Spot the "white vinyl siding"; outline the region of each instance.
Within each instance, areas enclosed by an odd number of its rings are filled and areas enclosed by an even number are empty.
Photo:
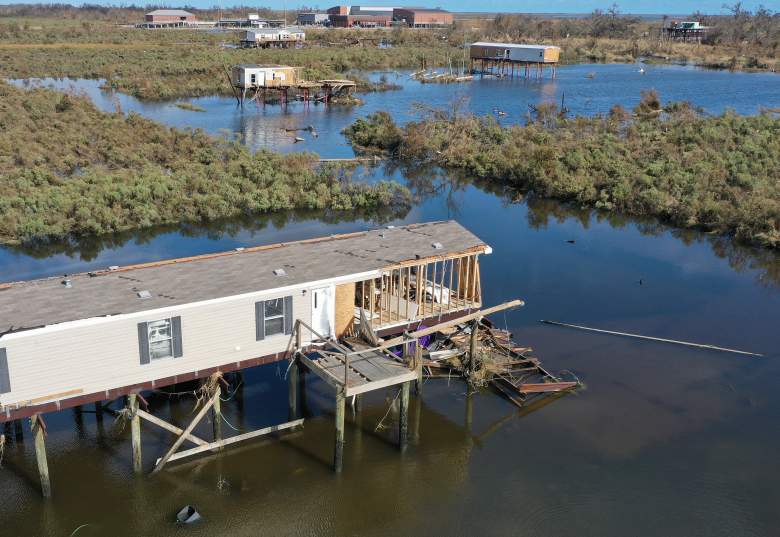
[[[63,330],[27,335],[0,342],[9,356],[11,393],[0,395],[0,404],[9,404],[76,390],[88,394],[210,368],[286,351],[289,338],[274,337],[260,341],[256,339],[255,305],[257,297],[242,297],[236,299],[173,310],[146,319],[140,316],[72,327]],[[139,363],[139,324],[179,317],[184,351],[181,359],[155,360],[143,365]],[[308,322],[311,315],[310,296],[299,289],[287,293],[296,317]],[[268,298],[279,297],[269,293]]]

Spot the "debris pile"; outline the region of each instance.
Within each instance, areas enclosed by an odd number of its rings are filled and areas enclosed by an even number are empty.
[[[426,378],[450,378],[454,373],[465,378],[472,390],[489,386],[494,388],[517,406],[522,406],[531,397],[572,390],[582,385],[579,379],[565,381],[544,369],[538,359],[530,355],[533,349],[516,345],[509,331],[495,328],[487,319],[440,330],[423,355],[423,371]]]

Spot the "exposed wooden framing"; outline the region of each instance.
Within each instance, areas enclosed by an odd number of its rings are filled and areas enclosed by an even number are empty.
[[[471,281],[470,296],[472,301],[476,301],[476,296],[475,292],[477,280],[477,267],[478,265],[477,260],[477,256],[474,256],[474,260],[472,270],[473,274],[471,276]]]
[[[380,279],[379,308],[379,312],[378,325],[382,326],[382,316],[384,308],[385,284],[385,273],[386,272],[382,271]]]
[[[411,285],[411,267],[407,267],[406,271],[405,300],[405,317],[408,321],[409,317],[409,308]]]
[[[469,281],[471,261],[471,257],[469,255],[466,259],[465,283],[464,288],[464,294],[463,299],[467,301],[469,297],[468,298]]]
[[[484,253],[486,250],[486,246],[476,246],[478,247],[468,248],[458,252],[454,252],[446,254],[436,255],[420,258],[411,259],[388,266],[386,269],[392,269],[409,266],[412,266],[420,264],[430,264],[436,261],[441,261],[445,259],[449,259],[460,256],[468,256],[480,253]]]
[[[375,300],[375,279],[372,277],[370,285],[369,314],[370,312],[369,321],[369,325],[373,325],[374,314]]]
[[[192,421],[184,431],[177,439],[165,455],[157,461],[156,465],[152,472],[152,474],[159,472],[171,458],[185,440],[214,404],[214,395],[204,405]]]
[[[427,263],[423,265],[423,278],[421,287],[419,292],[421,296],[421,308],[422,316],[423,318],[428,315],[425,310],[426,301],[425,298],[426,293],[425,288],[427,284],[428,269],[428,265]]]
[[[46,427],[40,414],[36,414],[31,417],[31,430],[34,437],[34,444],[37,464],[41,486],[41,492],[43,497],[47,498],[51,497],[51,486],[46,453],[45,438]]]
[[[335,414],[335,440],[333,466],[336,472],[341,472],[343,465],[344,431],[345,405],[345,394],[343,391],[339,391],[336,395]]]
[[[434,261],[433,266],[432,279],[431,277],[432,292],[431,315],[435,315],[435,305],[436,299],[435,295],[436,291],[435,286],[436,286],[437,268],[438,261]]]
[[[453,308],[453,299],[454,297],[453,286],[454,268],[455,262],[454,257],[450,262],[449,282],[448,287],[449,296],[447,312],[451,311]]]
[[[396,300],[396,316],[399,318],[396,320],[400,320],[400,305],[401,297],[402,275],[402,271],[399,267],[398,272],[398,280],[396,286],[396,291],[397,295]],[[392,316],[391,319],[392,321]]]
[[[378,350],[395,346],[404,342],[407,338],[418,339],[422,337],[449,327],[465,323],[477,318],[486,316],[496,312],[525,305],[524,301],[518,299],[510,301],[463,316],[411,333],[407,335],[402,335],[385,341],[381,346],[370,349],[364,349],[362,352],[369,350]]]
[[[235,443],[275,432],[303,425],[305,419],[297,419],[288,422],[245,433],[221,440],[209,443],[204,446],[197,447],[175,453],[169,458],[168,462],[170,462],[208,451],[214,451],[222,449],[227,446]]]
[[[132,454],[133,462],[133,469],[136,474],[142,473],[143,469],[142,461],[141,438],[140,418],[138,414],[138,409],[139,403],[137,394],[128,394],[128,405],[130,413]]]
[[[424,316],[421,306],[420,308],[422,293],[422,271],[423,265],[417,265],[417,271],[415,284],[417,286],[414,293],[415,302],[417,302],[417,318],[421,320]]]
[[[475,275],[476,283],[475,288],[474,301],[481,303],[482,292],[481,289],[481,278],[480,267],[479,263],[476,263],[476,271]]]

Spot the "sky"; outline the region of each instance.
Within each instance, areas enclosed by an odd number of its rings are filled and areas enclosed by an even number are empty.
[[[341,3],[347,5],[411,5],[425,7],[439,7],[453,11],[549,13],[588,13],[596,9],[606,9],[613,3],[617,3],[621,12],[639,14],[689,14],[696,11],[711,14],[725,13],[723,3],[734,4],[736,0],[568,0],[397,0],[397,4],[392,1],[380,0],[368,1],[356,0],[350,1],[336,0],[319,3],[314,1],[286,0],[288,9],[294,9],[302,5],[323,9]],[[103,0],[92,0],[88,3],[108,5],[126,5],[134,3],[141,5],[154,3],[174,7],[190,6],[203,8],[205,7],[243,5],[282,9],[285,5],[285,0],[181,0],[127,0],[120,1]],[[774,11],[780,11],[780,0],[743,0],[743,9],[754,10],[761,4]],[[0,5],[14,3],[34,3],[52,0],[0,0]],[[74,0],[61,0],[65,3],[81,4]]]

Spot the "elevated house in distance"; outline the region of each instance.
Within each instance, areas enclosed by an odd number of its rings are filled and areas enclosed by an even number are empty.
[[[256,101],[260,104],[265,105],[269,93],[276,96],[283,105],[287,103],[290,97],[288,93],[292,90],[301,92],[298,96],[305,102],[312,100],[322,101],[328,103],[335,97],[351,93],[357,84],[350,80],[329,80],[307,81],[301,75],[301,68],[277,65],[266,65],[242,64],[233,67],[230,74],[230,80],[239,104],[243,105],[247,97]]]
[[[696,21],[682,21],[684,22],[671,21],[670,25],[662,27],[662,38],[678,41],[687,42],[695,42],[700,43],[706,35],[709,28]]]
[[[114,267],[82,274],[0,285],[0,422],[108,399],[145,390],[289,358],[293,331],[302,322],[308,329],[297,334],[301,348],[320,338],[339,338],[368,323],[378,335],[398,334],[427,322],[457,318],[481,307],[480,255],[492,253],[490,247],[453,220],[354,233],[124,267]]]
[[[267,27],[248,30],[246,30],[240,44],[243,48],[286,48],[293,47],[305,41],[305,32],[301,29],[297,27]]]
[[[234,66],[231,73],[231,77],[234,87],[241,88],[267,88],[283,86],[293,86],[300,80],[300,68],[277,65],[266,65],[245,64]]]
[[[550,66],[553,78],[555,74],[555,68],[560,58],[560,47],[548,45],[519,44],[491,42],[476,42],[470,45],[470,57],[471,71],[475,73],[514,77],[517,69],[518,76],[523,74],[526,78],[535,73],[537,77],[541,77],[544,66]]]

